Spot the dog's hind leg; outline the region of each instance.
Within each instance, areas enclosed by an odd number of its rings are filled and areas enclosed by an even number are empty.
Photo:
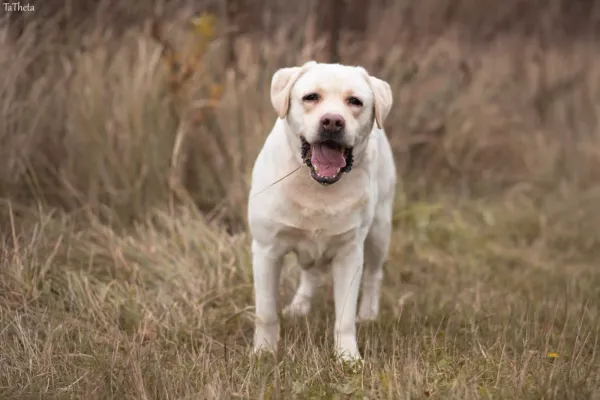
[[[319,283],[319,277],[320,271],[318,267],[315,266],[308,269],[301,269],[300,284],[290,304],[284,308],[283,313],[284,317],[289,318],[305,316],[310,312],[311,302]]]
[[[371,321],[376,319],[379,311],[380,293],[381,283],[383,276],[383,265],[387,256],[390,244],[392,227],[390,220],[385,213],[378,215],[373,224],[365,241],[365,266],[363,271],[361,301],[358,314],[358,321]]]

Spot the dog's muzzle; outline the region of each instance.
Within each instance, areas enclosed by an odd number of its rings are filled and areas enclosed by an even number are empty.
[[[341,177],[342,173],[350,173],[354,160],[352,147],[346,147],[336,141],[330,139],[313,143],[308,143],[305,138],[301,137],[301,157],[303,161],[310,169],[312,178],[322,185],[329,185],[338,181]]]

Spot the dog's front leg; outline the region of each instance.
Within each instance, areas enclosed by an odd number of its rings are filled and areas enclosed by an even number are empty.
[[[267,246],[263,246],[254,240],[252,244],[253,264],[253,272],[255,295],[255,312],[256,316],[253,348],[254,354],[264,350],[274,352],[276,349],[279,336],[279,322],[277,313],[278,295],[278,288],[281,269],[281,257],[270,252]]]
[[[334,259],[332,264],[334,284],[335,317],[334,338],[336,355],[344,360],[361,360],[356,338],[356,312],[363,267],[363,260],[364,258],[363,247],[356,244],[352,244],[339,253]]]

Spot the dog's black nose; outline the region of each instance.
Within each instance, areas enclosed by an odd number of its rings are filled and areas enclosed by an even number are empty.
[[[341,131],[345,125],[345,120],[341,115],[332,113],[327,113],[321,117],[320,122],[321,127],[326,131],[332,133]]]

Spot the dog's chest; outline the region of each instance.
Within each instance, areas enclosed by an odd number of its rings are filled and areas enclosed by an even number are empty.
[[[339,251],[349,244],[355,242],[358,231],[354,229],[344,233],[335,235],[329,235],[323,230],[309,231],[290,228],[281,231],[279,239],[289,244],[287,250],[296,254],[298,262],[302,268],[309,269],[317,265],[323,266],[330,263],[331,261]]]
[[[369,211],[374,204],[374,197],[365,174],[358,170],[341,181],[329,187],[322,187],[318,185],[308,176],[300,176],[283,185],[280,198],[282,200],[278,205],[278,213],[283,216],[287,225],[304,230],[314,235],[334,236],[360,226],[364,221],[369,219]]]

